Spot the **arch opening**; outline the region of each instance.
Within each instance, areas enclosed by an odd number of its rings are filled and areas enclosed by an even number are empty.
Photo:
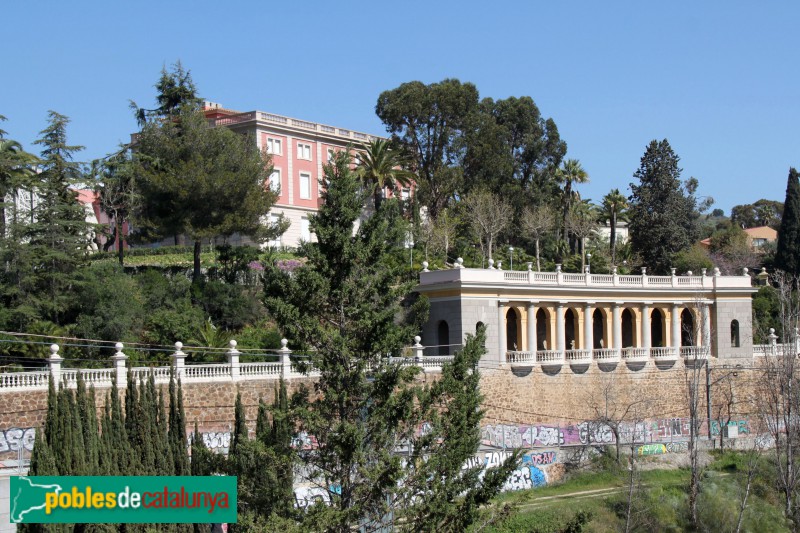
[[[651,319],[651,345],[654,347],[664,347],[664,316],[660,309],[657,308],[652,310],[650,321]]]
[[[449,355],[450,347],[449,326],[445,320],[441,320],[438,325],[437,330],[437,335],[438,355]]]
[[[518,319],[518,314],[514,308],[510,308],[506,314],[506,328],[507,350],[511,350],[516,351],[520,345],[518,337],[518,329],[517,325]]]
[[[731,346],[735,348],[740,348],[740,341],[739,324],[738,320],[734,319],[731,323]]]
[[[681,331],[681,335],[680,346],[695,346],[695,329],[694,318],[692,314],[688,309],[684,309],[681,313],[680,317]]]
[[[604,333],[605,329],[604,316],[603,312],[599,309],[595,309],[592,315],[593,327],[592,325],[593,344],[592,349],[599,349],[603,348],[604,342]]]

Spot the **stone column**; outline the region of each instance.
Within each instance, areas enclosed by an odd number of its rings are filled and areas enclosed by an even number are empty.
[[[622,346],[622,330],[621,317],[620,302],[614,302],[612,305],[612,322],[613,330],[612,347],[617,350],[621,350]]]
[[[675,302],[672,306],[671,313],[671,324],[672,328],[671,339],[671,346],[677,348],[678,354],[680,353],[681,339],[681,325],[679,313],[679,302]]]
[[[499,350],[497,358],[498,364],[503,365],[506,361],[507,344],[506,331],[506,324],[507,300],[498,300],[498,346]]]
[[[594,345],[593,338],[593,306],[594,302],[586,302],[584,309],[584,349],[592,350]]]
[[[650,306],[650,302],[646,302],[642,304],[641,312],[642,314],[641,323],[642,339],[642,347],[650,349],[651,345],[651,329]]]
[[[238,381],[240,378],[240,358],[239,360],[240,352],[236,348],[238,342],[232,339],[229,343],[230,348],[227,352],[227,358],[230,369],[231,377],[233,381]]]
[[[711,335],[710,318],[709,307],[706,302],[700,303],[701,307],[702,337],[700,343],[701,346],[706,346],[710,350],[711,346]]]
[[[175,352],[170,356],[172,360],[172,364],[174,371],[175,379],[183,380],[185,375],[185,362],[186,354],[182,350],[183,344],[180,342],[175,342]]]
[[[556,305],[556,330],[555,349],[561,352],[565,352],[565,334],[564,311],[564,302],[559,301]]]
[[[116,353],[110,358],[114,364],[114,366],[116,373],[115,379],[118,389],[122,390],[127,388],[127,374],[126,363],[127,357],[123,352],[124,345],[121,343],[115,343]]]
[[[290,360],[291,350],[287,348],[288,340],[282,337],[281,341],[281,347],[279,350],[279,354],[281,365],[281,374],[283,378],[288,378],[292,372],[291,359]]]
[[[528,349],[533,355],[535,360],[535,355],[537,348],[536,310],[535,303],[537,302],[529,301],[527,307],[527,331]]]
[[[63,358],[58,353],[60,347],[56,344],[52,344],[50,347],[51,354],[47,359],[50,369],[50,373],[57,390],[61,385],[61,365]]]
[[[424,348],[421,344],[421,336],[414,336],[414,343],[412,346],[412,351],[415,362],[421,367],[423,360],[423,352]]]

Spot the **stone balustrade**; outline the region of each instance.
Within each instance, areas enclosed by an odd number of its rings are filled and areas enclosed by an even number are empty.
[[[268,361],[262,362],[239,363],[240,353],[236,341],[231,341],[229,349],[225,352],[227,363],[186,364],[187,353],[183,352],[183,343],[175,343],[175,351],[170,354],[171,364],[167,366],[140,366],[128,368],[126,364],[128,358],[123,351],[124,346],[120,343],[115,344],[116,352],[110,359],[114,366],[102,368],[62,368],[63,358],[58,354],[60,347],[54,343],[50,348],[52,354],[45,361],[49,368],[37,371],[0,373],[0,392],[47,389],[50,377],[69,388],[76,388],[79,374],[87,386],[98,389],[109,388],[115,383],[121,389],[127,388],[127,380],[146,381],[152,376],[156,384],[168,383],[172,375],[186,383],[205,383],[238,381],[287,379],[319,376],[318,370],[312,367],[301,372],[299,368],[302,356],[292,357],[292,351],[287,347],[288,341],[282,338],[282,348],[276,351],[277,362]],[[420,337],[415,337],[415,344],[411,347],[412,357],[387,358],[389,363],[420,367],[425,372],[440,372],[444,364],[453,360],[453,356],[424,356]]]
[[[539,350],[534,353],[529,351],[506,351],[506,362],[512,366],[556,366],[565,364],[576,365],[595,363],[615,363],[620,361],[631,362],[661,361],[694,360],[708,359],[710,352],[708,347],[698,346],[684,346],[679,348],[673,347],[657,347],[649,348],[629,347],[621,349],[614,348],[558,350]]]

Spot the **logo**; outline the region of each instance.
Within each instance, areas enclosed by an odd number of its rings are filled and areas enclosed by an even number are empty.
[[[104,477],[78,476],[17,476],[10,479],[10,522],[15,523],[235,523],[237,512],[237,477],[223,476],[111,476]]]

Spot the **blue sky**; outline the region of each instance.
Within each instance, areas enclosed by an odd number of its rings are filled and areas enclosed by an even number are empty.
[[[2,37],[6,47],[0,84],[0,113],[10,118],[1,127],[30,150],[50,108],[71,117],[70,141],[87,146],[80,159],[88,160],[109,153],[136,128],[127,100],[151,107],[155,93],[153,87],[161,68],[179,59],[190,69],[202,97],[242,111],[257,109],[376,134],[385,133],[373,110],[379,92],[413,79],[429,83],[452,77],[475,83],[482,96],[497,98],[531,95],[544,115],[554,119],[568,145],[568,157],[580,159],[592,181],[580,189],[583,196],[597,201],[615,186],[626,192],[649,140],[667,138],[681,158],[684,179],[694,175],[700,182],[699,196],[711,195],[727,214],[732,206],[765,198],[783,200],[789,166],[800,166],[800,78],[797,22],[800,18],[800,2],[436,2],[228,2],[58,2],[50,0],[4,4]]]

